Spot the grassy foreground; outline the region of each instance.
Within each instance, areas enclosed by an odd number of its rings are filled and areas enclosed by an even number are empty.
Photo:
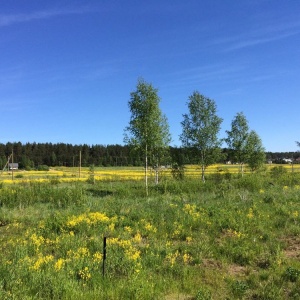
[[[300,204],[300,174],[279,172],[267,174],[248,174],[243,177],[218,173],[210,174],[205,184],[194,178],[176,181],[166,176],[158,185],[150,187],[150,196],[146,199],[143,183],[139,181],[97,181],[94,185],[86,182],[60,183],[41,183],[24,182],[9,184],[3,183],[0,192],[0,245],[2,254],[0,258],[0,299],[197,299],[300,299]],[[103,237],[107,237],[105,268],[103,277]]]

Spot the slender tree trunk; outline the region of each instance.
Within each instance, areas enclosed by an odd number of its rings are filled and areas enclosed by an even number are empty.
[[[147,149],[147,145],[146,143],[145,152],[145,184],[146,192],[146,196],[148,196],[148,171],[147,173],[148,169],[148,156]]]
[[[202,176],[201,174],[202,182],[205,182],[205,168],[203,164],[201,167],[201,172]]]
[[[158,168],[159,168],[158,163],[158,159],[157,162],[155,170],[155,184],[157,185],[159,181],[159,176],[158,171],[159,173]]]
[[[202,150],[201,152],[201,174],[202,182],[205,182],[205,169],[204,158],[204,154]]]

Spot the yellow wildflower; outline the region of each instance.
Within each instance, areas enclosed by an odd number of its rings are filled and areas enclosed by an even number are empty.
[[[78,272],[78,274],[79,278],[85,281],[88,281],[91,277],[91,273],[89,271],[88,267],[86,267],[84,268]]]
[[[190,236],[186,237],[186,240],[189,245],[192,240],[192,237],[188,237]]]
[[[250,219],[254,217],[253,210],[252,208],[249,208],[249,213],[248,211],[247,217]]]
[[[129,233],[133,232],[132,231],[132,228],[129,226],[125,226],[124,229],[126,231]]]
[[[110,231],[114,231],[115,227],[115,224],[113,223],[111,223],[108,227]]]
[[[63,266],[65,261],[63,261],[65,260],[61,258],[59,259],[58,259],[54,265],[55,270],[57,271],[61,270]]]
[[[36,270],[40,269],[43,265],[47,264],[54,259],[52,255],[42,256],[41,254],[32,267],[29,268],[35,270]]]
[[[133,241],[136,243],[140,243],[142,241],[142,237],[140,233],[138,231],[133,238]]]
[[[93,256],[93,261],[97,263],[101,261],[102,261],[103,255],[99,252],[98,251],[94,253]]]
[[[190,256],[188,253],[184,253],[183,258],[184,265],[185,264],[189,264],[192,260],[191,254]]]

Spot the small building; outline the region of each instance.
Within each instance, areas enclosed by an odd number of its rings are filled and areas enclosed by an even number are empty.
[[[8,164],[9,170],[18,170],[18,163],[10,163]]]
[[[291,164],[293,162],[292,159],[288,158],[287,160],[287,158],[284,158],[281,160],[285,163]]]

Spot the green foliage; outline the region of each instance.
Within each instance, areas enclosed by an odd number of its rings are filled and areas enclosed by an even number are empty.
[[[91,166],[90,164],[89,171],[89,179],[88,177],[87,182],[91,184],[95,184],[95,172],[94,174],[95,170],[95,166],[92,164]]]
[[[200,291],[198,291],[195,299],[198,300],[211,300],[212,298],[211,299],[211,294],[210,290],[206,289],[202,287],[202,288],[198,290]]]
[[[172,165],[172,171],[171,171],[173,178],[177,180],[181,180],[184,179],[184,166],[182,166],[177,163],[176,163]]]
[[[189,112],[183,115],[184,120],[181,123],[183,130],[180,139],[185,147],[193,147],[200,151],[199,163],[201,167],[202,177],[202,181],[205,182],[205,169],[210,165],[218,161],[221,155],[221,148],[220,150],[221,141],[218,136],[222,119],[217,116],[216,111],[217,111],[215,101],[205,97],[198,92],[194,92],[189,98],[189,100],[187,104]]]
[[[242,112],[237,113],[231,124],[231,131],[226,130],[227,136],[225,140],[229,147],[231,154],[233,160],[241,165],[241,170],[242,176],[244,173],[244,164],[247,163],[250,168],[252,172],[260,169],[264,165],[266,157],[264,148],[261,140],[257,133],[253,130],[249,131],[248,121]]]
[[[252,130],[249,134],[247,140],[246,151],[249,155],[247,161],[249,167],[250,167],[251,171],[256,171],[263,167],[265,163],[266,158],[265,151],[264,147],[262,146],[262,142],[260,138],[256,132]]]
[[[299,292],[299,262],[297,258],[297,247],[299,240],[299,210],[300,190],[298,185],[288,186],[279,180],[273,185],[268,185],[272,175],[247,174],[242,178],[233,176],[229,179],[219,171],[216,175],[208,176],[206,183],[200,183],[195,179],[174,180],[168,177],[157,185],[151,186],[151,196],[145,199],[143,182],[97,182],[93,185],[86,184],[22,184],[4,185],[0,192],[0,229],[1,233],[0,240],[0,299],[170,299],[182,297],[205,300],[212,299],[297,299]],[[107,237],[107,256],[105,262],[105,277],[102,276],[103,236]]]
[[[10,208],[14,208],[18,207],[23,209],[32,205],[42,203],[46,203],[55,208],[65,208],[71,205],[83,205],[86,201],[86,197],[84,193],[83,188],[79,185],[75,185],[72,187],[63,187],[57,188],[54,184],[38,183],[33,184],[14,185],[2,188],[0,195],[0,202],[3,207]]]
[[[249,287],[248,286],[246,282],[237,280],[238,281],[234,281],[231,286],[233,295],[236,297],[240,298],[239,299],[245,294]]]
[[[49,166],[45,165],[39,165],[37,168],[38,171],[49,171]]]
[[[244,176],[240,178],[239,178],[233,182],[234,186],[235,186],[239,189],[246,190],[252,192],[257,192],[261,189],[263,189],[266,184],[266,182],[265,177],[257,175],[247,175],[249,176]]]
[[[285,271],[284,276],[285,279],[292,282],[296,282],[300,276],[300,270],[292,267],[288,267]]]
[[[146,193],[148,196],[148,184],[147,180],[148,176],[147,171],[149,163],[158,167],[164,161],[168,155],[168,148],[171,138],[169,131],[169,127],[166,116],[163,115],[159,107],[160,99],[157,94],[157,90],[153,88],[151,84],[146,83],[144,80],[140,79],[137,85],[136,91],[132,92],[130,101],[128,103],[131,116],[129,123],[125,130],[124,141],[127,144],[133,149],[139,151],[145,158],[145,177]]]
[[[274,166],[276,167],[272,167],[270,171],[272,175],[272,177],[276,178],[283,175],[287,174],[287,172],[286,168],[285,168],[282,166]]]
[[[151,160],[152,155],[156,155],[157,151],[168,146],[170,141],[169,129],[166,117],[162,113],[159,107],[160,99],[157,94],[157,90],[152,87],[153,86],[140,79],[137,85],[136,91],[132,92],[130,101],[128,103],[131,114],[129,125],[125,130],[124,141],[129,145],[137,148],[141,150],[144,155],[147,147],[147,154]]]
[[[248,158],[249,154],[246,150],[247,146],[247,141],[249,133],[248,134],[249,129],[248,122],[245,116],[242,112],[238,112],[240,113],[237,113],[233,120],[231,124],[231,131],[227,130],[226,133],[227,133],[227,137],[225,140],[228,145],[229,149],[233,150],[233,157],[234,161],[239,163],[242,164],[246,162]]]

